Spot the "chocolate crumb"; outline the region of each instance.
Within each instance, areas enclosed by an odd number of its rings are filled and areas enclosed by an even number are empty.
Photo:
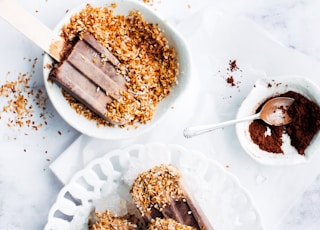
[[[229,63],[229,69],[232,73],[233,72],[240,69],[239,68],[237,65],[236,60],[230,60]]]
[[[229,60],[228,67],[226,71],[226,76],[224,76],[225,79],[228,84],[233,87],[237,86],[238,89],[239,87],[240,81],[236,81],[234,75],[235,72],[238,71],[242,71],[238,66],[236,60]],[[221,72],[220,70],[217,72]]]
[[[233,76],[231,76],[227,78],[227,83],[231,85],[231,86],[235,86],[235,84]]]

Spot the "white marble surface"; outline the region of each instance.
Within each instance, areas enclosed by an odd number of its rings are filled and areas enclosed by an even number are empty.
[[[37,107],[35,96],[30,96],[30,100],[35,99],[33,116],[31,120],[44,125],[36,131],[32,128],[25,126],[21,128],[16,126],[8,127],[8,118],[15,118],[13,113],[1,113],[0,126],[1,124],[0,135],[1,146],[0,153],[0,229],[42,229],[46,221],[48,212],[56,197],[62,185],[49,169],[50,163],[55,160],[58,156],[79,134],[65,123],[54,110],[49,102],[46,103],[46,110]],[[274,0],[270,1],[242,0],[182,0],[176,1],[162,0],[155,2],[151,8],[155,9],[160,15],[174,25],[178,25],[192,15],[210,4],[224,11],[235,15],[244,16],[252,20],[268,32],[273,37],[291,49],[297,50],[320,62],[320,33],[318,29],[320,2],[312,0]],[[43,85],[41,63],[42,51],[0,19],[1,40],[0,47],[0,85],[4,84],[6,80],[15,82],[20,73],[25,73],[31,76],[30,86],[35,90],[44,89]],[[320,175],[316,180],[307,187],[303,195],[297,199],[280,223],[279,230],[298,230],[302,229],[315,230],[320,228]],[[69,9],[84,1],[69,1],[51,0],[31,1],[19,0],[18,2],[30,12],[40,19],[47,25],[52,28],[65,13]],[[7,98],[0,97],[0,111],[6,104]],[[46,123],[39,115],[45,113]],[[39,59],[33,67],[35,57]]]

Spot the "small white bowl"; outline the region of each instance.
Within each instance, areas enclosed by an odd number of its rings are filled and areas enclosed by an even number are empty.
[[[63,96],[61,88],[54,83],[48,80],[48,76],[50,71],[46,66],[53,63],[53,61],[50,56],[46,54],[44,58],[44,83],[49,97],[53,105],[62,118],[71,126],[80,132],[89,136],[98,138],[111,140],[131,138],[139,135],[147,131],[156,125],[161,120],[176,101],[180,98],[187,87],[191,73],[191,55],[184,39],[177,31],[159,17],[144,4],[136,1],[124,0],[99,0],[89,3],[95,7],[108,6],[112,3],[116,3],[117,7],[112,9],[115,14],[127,15],[132,10],[138,10],[142,15],[145,20],[151,23],[157,24],[169,42],[169,46],[175,47],[177,57],[179,64],[179,73],[178,80],[179,84],[173,86],[170,95],[158,104],[153,118],[148,124],[137,124],[138,128],[128,126],[124,128],[116,127],[106,127],[102,126],[98,127],[95,121],[91,121],[76,113],[76,111],[70,107],[67,101]],[[56,33],[58,34],[64,24],[68,24],[70,16],[85,8],[85,4],[84,4],[69,12],[58,24],[55,28]]]
[[[256,82],[254,87],[242,103],[237,114],[237,118],[239,118],[254,114],[259,106],[269,98],[290,91],[296,92],[306,97],[310,100],[320,105],[320,87],[306,78],[298,76],[281,76],[281,77],[261,79]],[[320,132],[317,133],[310,144],[306,149],[304,155],[300,155],[295,148],[290,145],[290,140],[283,140],[282,149],[284,153],[271,153],[260,149],[258,145],[253,142],[250,136],[249,127],[251,121],[237,124],[236,127],[237,136],[244,150],[254,159],[262,164],[277,165],[282,165],[297,164],[306,162],[320,149]]]

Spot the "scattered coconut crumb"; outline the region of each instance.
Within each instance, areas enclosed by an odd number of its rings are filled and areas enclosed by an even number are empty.
[[[32,67],[32,73],[19,73],[17,80],[12,81],[8,80],[3,84],[0,87],[1,108],[0,109],[0,120],[5,118],[3,117],[7,117],[7,127],[27,127],[37,131],[40,128],[47,124],[47,116],[46,108],[48,99],[42,89],[35,89],[30,85],[30,81],[33,73],[34,73],[38,58],[32,59],[28,59],[24,58],[30,62],[33,62]],[[36,110],[40,110],[40,114],[37,113]]]
[[[117,6],[117,4],[115,3],[111,3],[110,7],[112,8],[116,8]]]
[[[154,4],[154,0],[143,0],[144,3],[148,3],[149,5],[153,5]]]

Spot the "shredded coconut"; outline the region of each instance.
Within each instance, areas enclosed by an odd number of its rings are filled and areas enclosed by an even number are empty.
[[[83,10],[72,16],[69,23],[63,26],[61,36],[67,41],[72,42],[78,37],[81,39],[84,33],[90,33],[120,61],[120,64],[116,67],[119,74],[123,75],[127,83],[128,91],[120,100],[115,100],[107,106],[108,110],[108,116],[116,121],[134,117],[130,123],[132,125],[138,122],[144,124],[151,120],[159,102],[169,95],[172,86],[177,83],[178,67],[179,67],[174,48],[170,47],[167,40],[157,25],[145,21],[139,11],[131,11],[127,16],[121,15],[115,15],[112,9],[116,7],[114,3],[110,8],[106,7],[94,7],[88,4]],[[76,111],[89,119],[96,119],[99,125],[110,125],[105,120],[100,119],[89,110],[72,98],[67,96],[69,102]]]

